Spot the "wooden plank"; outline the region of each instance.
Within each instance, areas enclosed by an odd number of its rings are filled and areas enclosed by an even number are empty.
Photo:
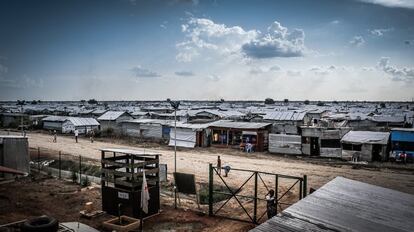
[[[160,163],[159,162],[159,160],[157,159],[153,160],[150,160],[142,162],[131,164],[131,167],[137,168],[139,167],[143,167],[147,165],[156,164]]]

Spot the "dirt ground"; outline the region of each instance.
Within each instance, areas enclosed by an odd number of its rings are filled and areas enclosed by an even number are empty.
[[[265,153],[253,153],[247,154],[237,150],[213,148],[198,148],[194,149],[177,149],[177,171],[195,174],[197,183],[208,183],[208,163],[216,164],[217,156],[221,156],[222,164],[229,164],[233,169],[225,180],[231,187],[238,188],[252,173],[236,171],[235,168],[244,169],[295,176],[308,175],[308,186],[316,189],[338,176],[340,176],[381,186],[412,194],[414,194],[414,165],[396,165],[403,168],[387,168],[381,164],[376,167],[356,167],[336,160],[316,159],[311,159],[303,157],[289,157]],[[79,211],[84,203],[88,201],[93,201],[98,210],[101,206],[99,187],[81,190],[77,185],[52,179],[41,179],[41,181],[22,180],[23,184],[19,182],[4,185],[0,185],[0,224],[16,220],[20,220],[32,215],[48,214],[64,221],[74,221],[79,220]],[[174,164],[174,151],[172,147],[151,143],[133,143],[129,141],[114,139],[100,139],[92,143],[86,138],[81,138],[77,144],[72,136],[58,136],[57,144],[52,142],[52,136],[44,133],[32,132],[28,134],[32,154],[35,149],[40,148],[41,154],[54,157],[61,151],[65,157],[81,156],[89,158],[99,163],[102,148],[122,148],[140,150],[146,153],[161,153],[160,162],[168,165],[168,177],[171,181]],[[145,227],[156,231],[162,229],[179,229],[176,231],[246,231],[252,228],[252,224],[212,217],[204,216],[208,209],[204,206],[199,210],[205,213],[198,213],[197,207],[194,201],[183,200],[179,210],[173,209],[173,197],[168,193],[169,189],[164,187],[161,198],[162,210],[161,214],[146,221]],[[234,198],[220,211],[221,215],[236,215],[248,219]],[[272,188],[275,183],[274,176],[263,175],[259,185],[258,197],[263,197],[266,193],[266,186]],[[298,185],[283,198],[284,202],[292,203],[298,200]],[[92,220],[80,219],[80,221],[99,229],[102,221],[110,216],[106,216]],[[253,178],[249,180],[239,194],[246,195],[252,195]],[[293,183],[292,179],[279,182],[279,193],[281,194]],[[248,199],[240,199],[250,213],[254,203]],[[264,202],[259,202],[258,209],[258,217],[265,212]],[[214,180],[214,184],[222,184],[219,178],[216,174]],[[221,204],[217,203],[213,209],[217,210]],[[265,220],[265,215],[261,221]]]
[[[29,177],[17,180],[17,181],[0,185],[0,225],[33,217],[43,215],[50,215],[62,222],[78,221],[91,226],[99,230],[103,230],[102,222],[114,217],[106,214],[92,219],[88,219],[80,217],[79,211],[83,209],[83,205],[87,202],[93,202],[94,209],[101,209],[101,199],[100,188],[96,187],[82,188],[68,181],[60,180],[42,175],[36,175],[33,177]],[[192,210],[176,209],[162,202],[162,210],[160,214],[145,220],[144,225],[144,231],[158,231],[162,230],[185,231],[246,231],[254,227],[252,224],[229,220],[216,217],[209,217],[202,213],[198,213]],[[187,205],[184,201],[182,204]]]
[[[414,169],[402,170],[397,170],[385,168],[355,168],[351,165],[347,165],[336,162],[333,164],[322,162],[319,164],[315,160],[303,158],[293,158],[265,153],[244,153],[236,150],[221,148],[198,148],[194,149],[179,149],[177,152],[177,172],[195,173],[198,182],[207,182],[208,178],[208,163],[216,164],[217,156],[221,156],[223,164],[228,164],[233,168],[247,169],[296,176],[308,175],[308,186],[317,189],[337,176],[341,176],[352,179],[412,194],[414,194]],[[143,144],[126,144],[122,141],[118,140],[95,141],[93,144],[86,138],[80,140],[76,144],[74,138],[69,136],[58,136],[58,143],[52,143],[52,136],[41,133],[28,133],[30,147],[35,148],[47,149],[56,152],[61,151],[66,154],[79,155],[100,160],[100,149],[105,148],[120,148],[137,149],[149,153],[157,153],[161,154],[160,163],[164,163],[168,165],[169,172],[173,171],[174,159],[174,149],[164,145],[158,146]],[[238,174],[241,179],[248,177],[248,174]]]

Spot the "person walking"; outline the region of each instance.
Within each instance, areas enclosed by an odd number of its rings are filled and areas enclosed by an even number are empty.
[[[92,144],[94,141],[94,130],[91,130],[90,135],[90,140]]]
[[[75,140],[77,144],[78,142],[78,137],[79,133],[77,129],[76,128],[74,132],[75,136]]]
[[[221,175],[221,169],[222,169],[221,165],[221,161],[220,156],[218,156],[217,161],[217,170],[219,175]]]
[[[56,143],[57,141],[57,133],[55,129],[53,132],[53,143]]]
[[[268,219],[269,219],[276,215],[276,211],[275,196],[274,198],[275,193],[273,189],[270,189],[268,193],[266,194],[265,199],[266,197],[267,207],[266,205]]]

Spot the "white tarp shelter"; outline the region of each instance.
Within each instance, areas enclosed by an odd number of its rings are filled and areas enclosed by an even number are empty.
[[[175,129],[172,127],[170,131],[170,137],[169,146],[174,146],[175,144],[175,136],[176,136],[176,145],[177,147],[181,147],[194,148],[196,143],[196,134],[197,134],[196,130],[194,130],[190,128],[177,128],[177,132],[176,135],[175,134]]]

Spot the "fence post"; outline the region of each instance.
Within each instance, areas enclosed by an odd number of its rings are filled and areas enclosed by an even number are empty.
[[[59,179],[61,179],[61,151],[59,151],[59,164],[58,162],[59,168]]]
[[[213,216],[213,168],[211,163],[209,163],[209,196],[208,200],[209,208],[209,216]]]
[[[37,157],[38,169],[39,174],[40,172],[40,147],[38,147]]]
[[[304,175],[303,178],[303,198],[307,196],[307,175]]]
[[[255,174],[255,178],[254,195],[254,206],[253,219],[253,223],[257,224],[257,189],[258,177],[258,173],[256,170]]]
[[[81,182],[82,178],[81,180],[82,169],[81,171],[82,165],[82,158],[80,154],[79,157],[79,183],[81,186]]]
[[[278,179],[278,174],[276,174],[275,177],[275,201],[276,209],[276,213],[277,215],[278,207],[278,184],[279,186]]]
[[[299,195],[298,193],[299,197],[299,200],[301,200],[303,196],[303,179],[299,179]]]

